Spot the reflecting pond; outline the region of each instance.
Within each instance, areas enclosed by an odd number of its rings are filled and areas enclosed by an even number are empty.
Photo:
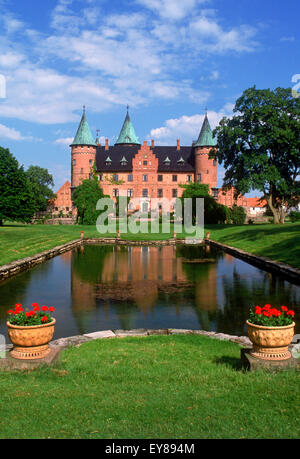
[[[56,308],[55,316],[57,323],[54,339],[102,330],[146,328],[153,329],[171,328],[200,329],[238,335],[246,334],[245,322],[250,305],[270,303],[274,305],[285,305],[295,310],[298,318],[300,310],[300,287],[288,282],[281,278],[257,268],[221,251],[203,247],[187,246],[165,246],[161,247],[145,246],[123,246],[87,245],[58,256],[32,269],[18,275],[0,284],[0,333],[6,335],[6,311],[17,303],[28,306],[35,302]],[[299,324],[296,332],[300,333]]]

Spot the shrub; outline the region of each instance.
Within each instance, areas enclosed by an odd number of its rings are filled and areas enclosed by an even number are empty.
[[[292,223],[296,223],[296,222],[300,221],[300,212],[298,211],[293,211],[291,212],[290,212],[289,216]]]

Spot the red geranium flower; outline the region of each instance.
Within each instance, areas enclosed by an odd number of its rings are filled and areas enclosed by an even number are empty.
[[[43,311],[48,311],[48,307],[46,306],[42,306],[41,309]]]
[[[281,306],[281,310],[285,312],[289,311],[287,310],[289,309],[285,306]]]
[[[292,316],[292,318],[295,314],[293,310],[289,310],[288,312],[287,310],[287,315]]]
[[[33,303],[32,306],[34,308],[39,306],[38,303]]]
[[[14,313],[14,311],[13,310],[9,310],[7,313],[10,315]]]
[[[47,322],[48,321],[48,317],[47,316],[43,316],[41,320],[43,322]]]
[[[55,308],[53,307],[49,307],[49,311],[52,312],[56,311],[55,310]]]

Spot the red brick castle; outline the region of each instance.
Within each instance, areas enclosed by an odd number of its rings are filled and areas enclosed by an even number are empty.
[[[233,189],[226,193],[218,187],[217,178],[217,161],[209,158],[209,153],[216,145],[208,118],[206,113],[197,141],[188,146],[182,146],[178,138],[176,146],[157,146],[152,139],[150,146],[146,140],[142,145],[136,134],[127,109],[126,117],[117,141],[114,145],[109,145],[108,138],[102,146],[98,138],[94,139],[89,126],[84,108],[82,117],[74,140],[70,146],[72,159],[71,174],[71,185],[69,193],[69,199],[66,204],[65,193],[66,183],[64,187],[64,199],[65,205],[68,209],[72,207],[71,198],[71,191],[81,184],[82,180],[91,178],[94,163],[103,192],[114,199],[120,196],[126,196],[130,198],[129,206],[148,212],[151,208],[150,200],[154,200],[156,208],[163,207],[166,201],[171,202],[171,211],[177,197],[182,197],[183,189],[180,185],[195,182],[207,184],[211,194],[217,201],[231,208],[235,203],[248,208],[247,198],[241,196],[235,201]],[[57,205],[54,210],[64,210]],[[61,201],[59,191],[57,204]]]

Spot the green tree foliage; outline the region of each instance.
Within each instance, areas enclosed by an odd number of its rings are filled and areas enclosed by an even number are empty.
[[[2,226],[5,219],[13,221],[30,222],[35,212],[35,200],[29,180],[23,168],[9,151],[0,147],[0,226]]]
[[[184,190],[181,200],[184,208],[184,198],[192,198],[192,208],[193,224],[195,224],[196,218],[196,198],[204,198],[204,220],[206,224],[212,224],[225,223],[228,217],[228,211],[229,209],[225,206],[217,203],[215,199],[209,194],[209,186],[205,184],[195,183],[191,183],[186,185],[181,185]]]
[[[28,177],[35,200],[35,211],[38,212],[47,210],[48,201],[56,197],[55,193],[48,186],[54,186],[53,176],[49,174],[48,170],[40,167],[31,165],[26,172],[27,177]]]
[[[81,224],[92,225],[96,223],[98,217],[101,212],[96,210],[96,206],[99,199],[105,197],[96,177],[91,180],[83,180],[81,185],[76,188],[73,193],[72,198],[74,204],[77,209],[77,222]]]
[[[295,206],[300,200],[300,184],[299,180],[300,168],[300,99],[293,98],[290,89],[278,88],[274,90],[259,90],[255,87],[247,89],[237,101],[234,110],[235,115],[231,118],[223,118],[214,132],[218,139],[218,149],[212,152],[211,157],[217,158],[224,166],[226,170],[224,185],[229,188],[233,186],[238,194],[244,194],[253,190],[258,190],[262,192],[274,217],[274,223],[283,223],[290,207]]]
[[[241,225],[245,224],[246,218],[246,212],[244,208],[240,206],[234,205],[230,211],[230,215],[229,217],[232,223],[236,225]]]

